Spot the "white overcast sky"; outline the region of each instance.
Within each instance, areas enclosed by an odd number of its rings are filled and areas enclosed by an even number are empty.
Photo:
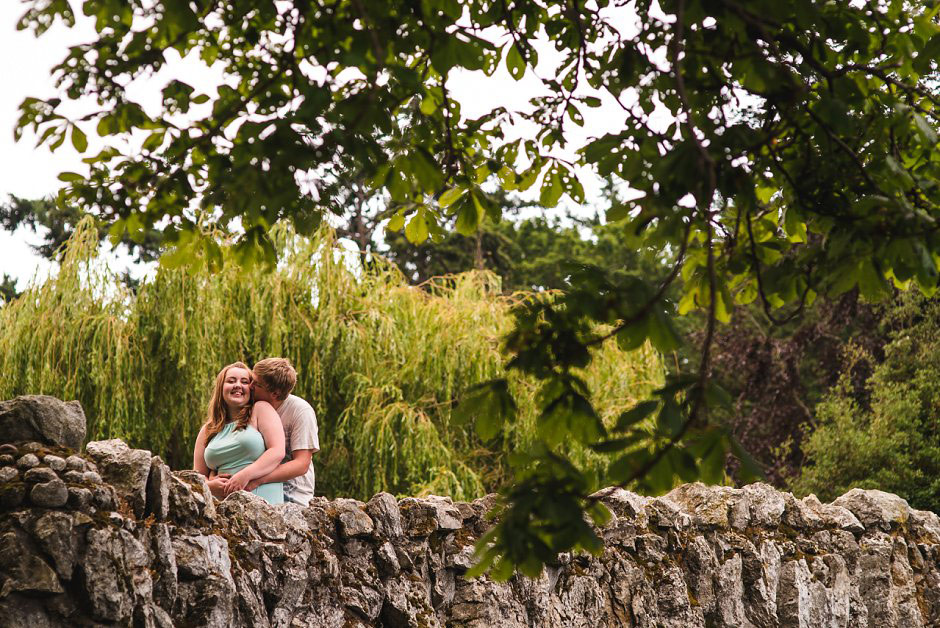
[[[58,174],[64,171],[85,172],[79,156],[67,141],[52,154],[46,147],[35,148],[35,137],[28,133],[18,142],[14,142],[13,133],[19,105],[26,96],[49,97],[57,94],[49,70],[64,57],[69,46],[93,38],[94,30],[81,13],[78,0],[71,0],[80,22],[75,29],[68,29],[58,24],[37,40],[30,31],[17,31],[14,27],[24,8],[17,0],[1,0],[0,5],[0,95],[0,199],[10,194],[26,198],[37,198],[54,194],[59,187]],[[519,82],[513,81],[501,66],[492,78],[454,76],[448,84],[462,105],[465,115],[475,117],[500,104],[512,109],[522,107],[540,91],[540,83],[530,72]],[[18,288],[22,290],[33,276],[44,277],[51,265],[31,251],[29,244],[40,240],[28,230],[21,229],[12,234],[0,228],[0,275],[6,273],[19,279]],[[195,63],[169,63],[167,69],[131,93],[149,112],[158,112],[160,88],[171,78],[179,78],[204,89],[219,82],[219,75]],[[586,111],[587,124],[568,138],[572,146],[580,145],[589,137],[619,130],[622,113],[614,102],[607,100],[602,108]],[[541,47],[538,75],[550,76],[557,54],[550,47]],[[91,154],[101,146],[92,128],[86,126]],[[128,267],[127,257],[113,256],[113,266]],[[521,128],[514,135],[526,134],[529,129]],[[592,190],[589,184],[586,189],[590,200]],[[80,105],[71,112],[81,111]]]

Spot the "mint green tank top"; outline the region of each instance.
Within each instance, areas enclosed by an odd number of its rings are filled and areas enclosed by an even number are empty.
[[[262,435],[256,428],[249,426],[242,430],[234,430],[235,423],[230,421],[207,445],[204,452],[204,458],[208,467],[220,473],[234,474],[248,466],[258,459],[266,449],[265,443]],[[259,486],[252,492],[260,496],[270,503],[279,504],[283,503],[283,483],[268,483]]]

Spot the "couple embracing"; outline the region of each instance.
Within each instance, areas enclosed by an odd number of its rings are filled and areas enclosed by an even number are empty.
[[[236,362],[223,368],[217,376],[208,409],[207,418],[197,437],[194,449],[194,469],[207,477],[210,490],[215,497],[222,499],[239,490],[251,491],[273,504],[292,502],[306,506],[314,495],[315,478],[311,455],[319,451],[318,431],[315,413],[309,403],[291,393],[296,383],[296,373],[289,361],[283,358],[268,358],[257,362],[251,370],[243,362]]]

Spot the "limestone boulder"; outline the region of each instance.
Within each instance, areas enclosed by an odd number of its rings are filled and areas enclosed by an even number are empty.
[[[238,602],[228,543],[223,537],[213,534],[199,534],[173,537],[172,543],[177,563],[179,579],[173,614],[174,623],[180,625],[191,625],[221,628],[236,625]],[[249,588],[242,595],[252,595]]]
[[[90,442],[86,447],[86,456],[95,463],[101,475],[115,490],[119,498],[123,499],[138,517],[144,517],[147,500],[147,487],[150,474],[152,456],[149,451],[131,448],[118,438],[110,440]]]
[[[149,556],[145,548],[129,531],[108,526],[103,528],[90,528],[87,533],[86,544],[87,550],[81,564],[82,576],[79,580],[83,586],[85,597],[91,605],[92,615],[96,620],[130,624],[137,608],[149,605],[152,598],[152,583]]]
[[[865,528],[854,514],[848,509],[832,504],[823,504],[815,495],[811,494],[801,500],[804,506],[813,512],[818,516],[825,526],[845,530],[854,533],[864,532]]]
[[[404,534],[397,498],[386,492],[380,492],[372,497],[365,505],[365,510],[373,522],[375,536],[380,539],[398,539]]]
[[[86,419],[79,401],[64,402],[54,397],[43,395],[28,395],[0,402],[0,440],[6,443],[30,441],[76,450],[80,449],[86,435]]]
[[[216,515],[215,503],[205,477],[196,471],[171,472],[168,495],[169,507],[168,514],[171,519],[180,524],[187,524],[191,525],[200,521],[214,520]]]
[[[729,487],[719,486],[707,486],[701,483],[693,483],[680,486],[667,494],[668,498],[692,516],[692,524],[699,529],[728,529],[731,525],[733,512],[739,504],[745,502],[743,492]]]
[[[0,600],[13,592],[27,593],[34,595],[63,593],[64,589],[55,570],[42,556],[36,544],[25,531],[16,526],[11,525],[0,531]]]
[[[454,530],[462,527],[463,521],[460,512],[449,497],[430,496],[422,499],[406,498],[398,502],[402,519],[403,529],[408,536],[426,536],[439,530]]]
[[[169,515],[170,503],[169,499],[171,480],[171,470],[159,456],[152,456],[146,488],[146,494],[145,511],[147,515],[152,515],[159,521],[165,520]]]
[[[81,539],[84,535],[85,530],[93,524],[93,519],[81,512],[72,513],[59,511],[47,511],[32,523],[31,530],[34,539],[38,541],[44,552],[51,560],[51,564],[62,581],[69,581],[72,577],[74,568],[79,562],[81,546]]]
[[[909,524],[912,532],[919,541],[933,545],[940,545],[940,517],[935,513],[928,511],[912,510],[910,511]]]
[[[842,507],[853,513],[865,528],[874,528],[886,531],[892,530],[904,525],[910,517],[911,509],[906,500],[898,496],[878,490],[868,490],[855,488],[835,500],[832,505]]]
[[[770,485],[763,483],[755,483],[746,486],[742,489],[749,505],[750,519],[751,525],[767,529],[778,527],[782,521],[786,506],[786,501],[780,493]]]
[[[248,491],[237,491],[229,495],[223,500],[219,502],[215,512],[233,533],[244,539],[259,539],[269,541],[285,541],[287,534],[287,527],[279,509],[271,506],[263,498]]]
[[[366,511],[363,504],[355,499],[341,499],[334,500],[334,506],[337,511],[336,517],[340,536],[347,539],[351,538],[371,535],[375,529],[375,523]]]
[[[66,505],[68,498],[68,486],[60,479],[56,478],[49,481],[36,484],[29,490],[29,498],[31,503],[41,507],[50,508],[57,508]]]

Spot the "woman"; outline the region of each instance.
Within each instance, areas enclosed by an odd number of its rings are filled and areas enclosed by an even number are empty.
[[[198,434],[194,450],[194,469],[208,477],[211,470],[218,474],[209,481],[210,489],[216,497],[223,498],[233,492],[244,489],[252,480],[263,477],[276,468],[284,457],[284,437],[283,426],[274,408],[267,402],[251,402],[252,373],[244,363],[237,362],[223,368],[218,375],[209,405],[207,420]],[[261,484],[252,491],[271,503],[283,503],[282,483]]]

